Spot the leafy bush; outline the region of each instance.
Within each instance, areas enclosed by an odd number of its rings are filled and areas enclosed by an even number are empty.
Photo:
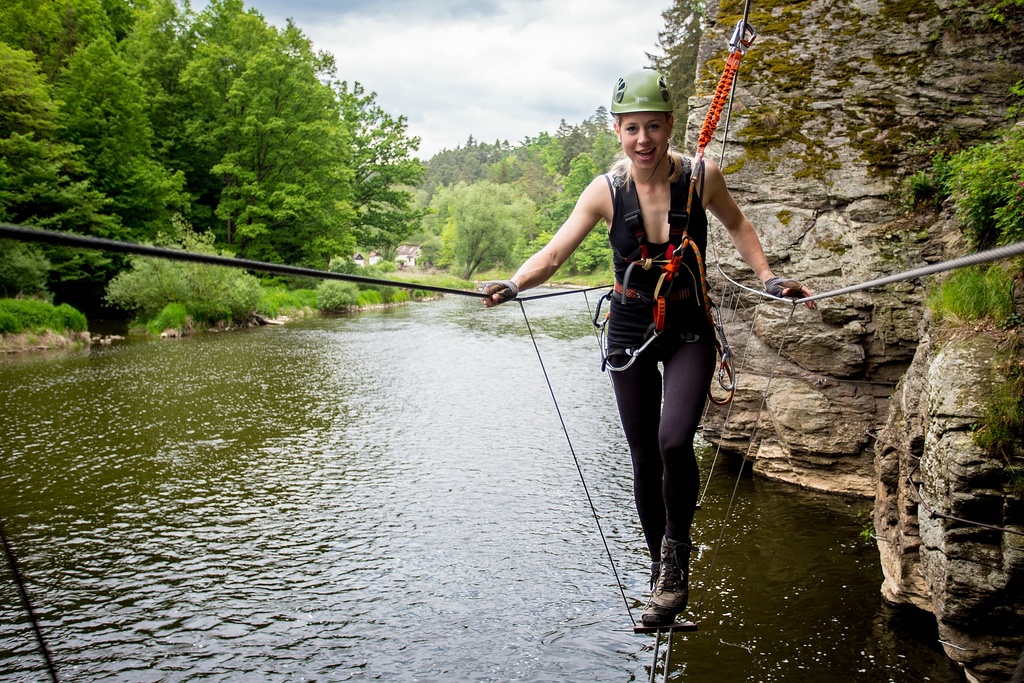
[[[316,308],[326,312],[340,312],[359,305],[360,292],[354,283],[333,280],[324,280],[316,290]]]
[[[258,306],[264,294],[258,279],[240,269],[143,257],[132,257],[131,268],[117,275],[107,286],[107,301],[135,312],[141,321],[152,321],[171,303],[182,303],[195,323],[211,325],[222,322],[243,323]],[[169,243],[195,253],[216,254],[212,234],[197,235],[184,223],[176,222],[177,237]]]
[[[358,305],[361,307],[366,307],[382,304],[382,298],[380,292],[374,289],[361,290],[358,295]]]
[[[86,331],[88,326],[86,316],[76,309],[68,304],[64,303],[56,307],[56,311],[63,323],[63,328],[77,332]]]
[[[11,334],[23,332],[32,332],[39,333],[49,330],[62,333],[68,330],[79,332],[87,330],[87,320],[83,314],[67,304],[56,306],[40,300],[0,299],[0,333]]]
[[[18,294],[33,295],[45,292],[50,264],[37,246],[25,244],[12,240],[0,240],[0,295],[13,296]]]
[[[284,287],[265,288],[257,309],[259,313],[269,317],[277,317],[283,313],[287,313],[295,311],[303,311],[308,308],[317,308],[317,290],[309,289],[303,289],[289,290]]]
[[[925,170],[921,170],[906,177],[902,180],[899,200],[905,209],[910,210],[921,204],[935,200],[939,189],[936,181],[932,174]]]
[[[975,267],[958,270],[929,295],[929,305],[938,320],[969,321],[988,319],[1001,326],[1011,325],[1015,318],[1013,298],[1013,281],[1011,275],[998,263],[985,268]]]
[[[1009,130],[1002,140],[977,146],[963,151],[946,160],[939,158],[937,162],[944,188],[953,198],[958,218],[971,246],[980,249],[1024,240],[1024,127],[1016,126]]]
[[[147,331],[152,334],[159,335],[164,331],[170,329],[175,329],[181,332],[191,327],[192,322],[185,305],[178,303],[167,304],[157,317],[147,323]]]

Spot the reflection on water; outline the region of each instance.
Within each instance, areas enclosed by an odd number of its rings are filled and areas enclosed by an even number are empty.
[[[63,681],[612,681],[647,680],[653,638],[634,635],[518,306],[483,311],[476,301],[451,298],[384,311],[169,342],[137,341],[59,356],[0,358],[0,506]],[[713,574],[708,569],[736,472],[719,464],[694,533],[703,548],[693,562],[693,602],[702,601],[700,632],[677,638],[674,678],[696,681],[957,681],[931,637],[880,602],[877,553],[858,538],[868,501],[831,499],[744,476]],[[527,303],[527,313],[636,618],[647,580],[641,535],[632,508],[628,464],[607,377],[601,373],[586,301],[579,295]],[[35,643],[6,568],[0,586],[0,678],[6,681],[45,681]]]

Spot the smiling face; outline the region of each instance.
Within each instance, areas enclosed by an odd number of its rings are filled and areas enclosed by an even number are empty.
[[[635,171],[653,173],[660,161],[667,151],[674,123],[673,116],[664,112],[638,112],[619,115],[615,121],[614,127],[624,153],[632,161]]]

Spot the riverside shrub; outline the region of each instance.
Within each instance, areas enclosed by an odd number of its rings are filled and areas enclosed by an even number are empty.
[[[67,304],[56,306],[40,300],[0,299],[0,333],[13,334],[24,332],[42,332],[49,330],[62,333],[68,330],[76,332],[86,331],[87,327],[87,319],[82,313]]]
[[[263,290],[258,279],[238,268],[181,262],[147,257],[132,257],[130,269],[120,273],[108,284],[106,294],[109,302],[136,313],[138,320],[144,323],[154,321],[169,304],[176,303],[184,305],[195,324],[212,325],[222,322],[243,324],[258,307],[263,295]],[[177,224],[178,234],[176,240],[170,240],[171,245],[196,253],[217,254],[211,234],[198,235],[182,224]]]
[[[316,291],[316,307],[324,312],[339,312],[360,305],[360,293],[356,285],[352,283],[333,280],[325,280],[318,287]]]

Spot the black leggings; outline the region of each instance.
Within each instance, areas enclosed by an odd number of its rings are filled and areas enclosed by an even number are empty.
[[[628,369],[611,373],[620,417],[632,458],[635,504],[652,559],[660,559],[661,538],[666,535],[673,540],[688,540],[699,491],[699,474],[693,443],[713,374],[716,354],[713,346],[699,342],[670,341],[665,334],[641,354]],[[627,358],[618,355],[610,361],[620,367]],[[663,361],[664,372],[659,371],[658,361]]]

